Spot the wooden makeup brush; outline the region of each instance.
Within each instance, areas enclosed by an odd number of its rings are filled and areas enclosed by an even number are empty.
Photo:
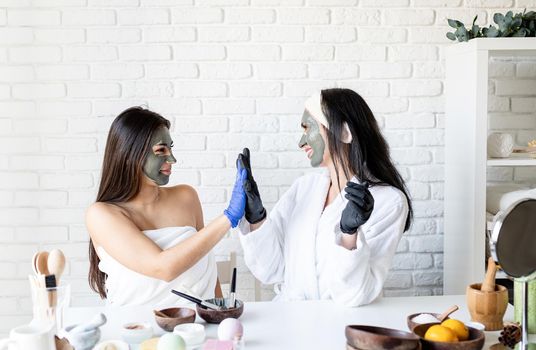
[[[49,274],[55,275],[57,285],[60,285],[60,279],[65,267],[66,260],[64,255],[62,251],[58,249],[54,249],[48,254],[47,261],[47,266]]]
[[[57,294],[56,287],[57,287],[55,275],[47,275],[45,278],[45,285],[47,289],[48,301],[48,307],[55,307],[57,304]]]

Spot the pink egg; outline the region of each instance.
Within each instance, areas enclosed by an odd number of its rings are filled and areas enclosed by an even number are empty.
[[[218,340],[234,340],[235,338],[242,339],[243,331],[243,327],[241,323],[238,319],[231,318],[227,318],[222,321],[218,327]]]

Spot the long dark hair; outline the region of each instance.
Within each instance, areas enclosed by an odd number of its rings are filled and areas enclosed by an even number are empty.
[[[359,94],[349,89],[334,88],[321,91],[322,109],[328,121],[329,129],[327,133],[328,145],[328,150],[336,168],[341,166],[346,177],[350,178],[353,173],[360,182],[366,181],[376,185],[390,185],[402,191],[407,199],[409,210],[405,225],[404,232],[409,229],[413,216],[413,212],[409,193],[402,177],[394,165],[390,157],[389,146],[381,133],[375,117],[367,104]],[[342,142],[340,138],[344,130],[344,122],[346,122],[352,135],[352,142],[348,144]]]
[[[130,107],[117,116],[110,127],[105,149],[100,183],[97,195],[96,202],[116,203],[125,202],[131,199],[139,193],[141,186],[141,180],[142,168],[153,132],[162,127],[170,128],[170,122],[155,112],[139,107]],[[108,296],[105,287],[107,275],[98,268],[100,260],[95,250],[92,240],[89,240],[89,256],[90,266],[88,278],[90,287],[104,299]]]

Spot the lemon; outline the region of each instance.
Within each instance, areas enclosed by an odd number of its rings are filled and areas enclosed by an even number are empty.
[[[431,341],[450,342],[459,342],[455,332],[449,328],[441,325],[432,325],[426,332],[424,338]]]
[[[467,340],[469,337],[469,331],[468,329],[463,322],[460,321],[455,319],[449,319],[442,322],[441,325],[442,326],[449,328],[454,331],[458,339],[461,341]]]

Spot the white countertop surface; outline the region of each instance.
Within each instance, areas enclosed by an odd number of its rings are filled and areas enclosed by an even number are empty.
[[[317,350],[336,349],[345,349],[345,326],[351,324],[362,324],[386,327],[407,331],[406,318],[409,314],[420,312],[442,312],[454,304],[461,308],[450,317],[469,322],[470,318],[464,295],[450,296],[438,296],[391,298],[383,298],[369,305],[355,308],[347,308],[329,301],[273,302],[250,302],[245,304],[244,312],[240,319],[244,328],[245,349],[249,350],[300,349]],[[103,340],[120,339],[120,329],[123,324],[131,322],[151,322],[157,335],[165,333],[156,325],[151,308],[142,306],[135,307],[74,307],[66,310],[65,319],[66,326],[87,320],[98,312],[104,312],[108,319],[108,323],[101,328]],[[490,345],[497,343],[499,332],[486,332],[486,344],[483,349],[488,349]],[[217,338],[217,325],[207,325],[207,338]],[[513,321],[513,308],[510,304],[503,320]],[[206,324],[198,315],[196,322]]]

